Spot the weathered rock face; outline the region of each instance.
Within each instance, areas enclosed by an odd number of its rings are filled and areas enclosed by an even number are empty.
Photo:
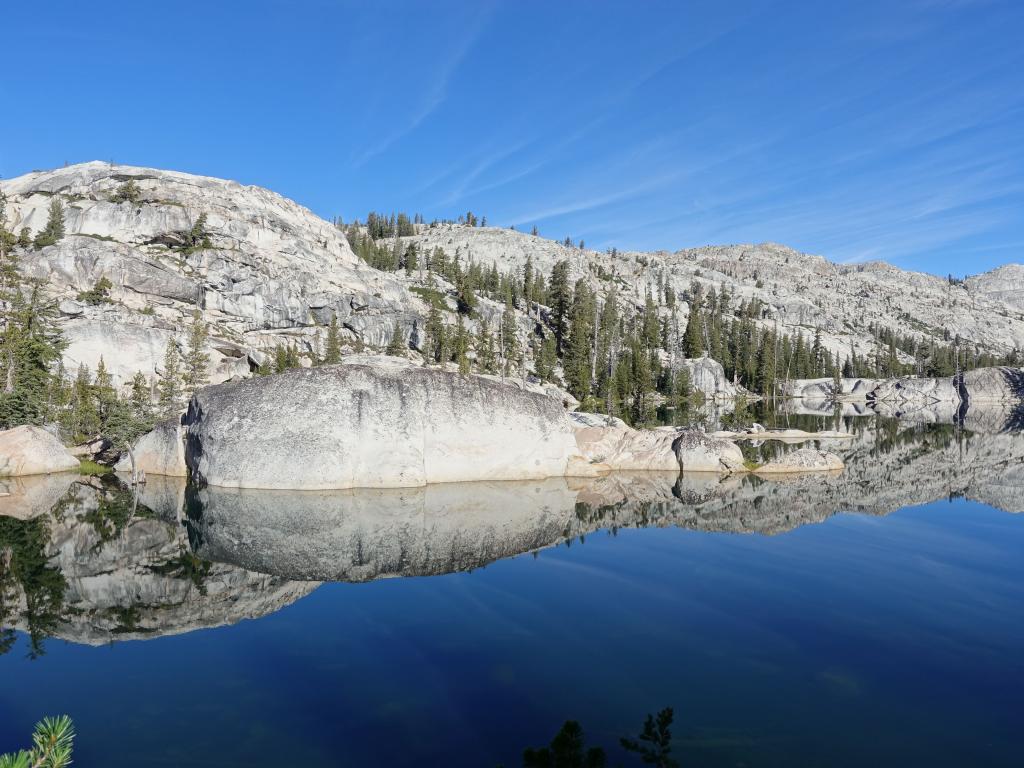
[[[969,403],[979,404],[1002,403],[1018,403],[1024,401],[1024,370],[1004,367],[978,369],[966,372],[962,375],[962,384]]]
[[[999,301],[1024,312],[1024,264],[1007,264],[982,274],[968,277],[965,282],[966,288],[972,295],[980,296]]]
[[[883,381],[868,394],[867,398],[876,402],[889,403],[946,403],[955,404],[960,402],[960,394],[953,378],[928,378],[903,377]]]
[[[209,345],[213,382],[249,373],[261,351],[280,343],[311,349],[315,332],[336,315],[348,339],[384,346],[396,321],[410,330],[426,307],[394,276],[370,268],[354,255],[341,231],[306,209],[270,191],[223,180],[159,170],[92,162],[0,182],[8,201],[8,227],[16,232],[27,226],[34,234],[45,225],[49,203],[57,196],[65,205],[66,236],[53,246],[18,254],[25,272],[45,280],[60,302],[63,328],[68,341],[64,368],[73,372],[81,362],[94,370],[101,355],[117,383],[127,382],[137,370],[151,376],[160,372],[168,338],[183,346],[185,326],[197,308],[212,329]],[[204,213],[212,247],[183,252],[183,237]],[[91,290],[104,277],[112,283],[108,301],[92,304],[77,299],[79,293]],[[141,190],[138,203],[110,201],[119,186],[130,179]]]
[[[279,375],[206,388],[194,395],[186,419],[186,462],[195,480],[207,484],[228,487],[314,489],[366,487],[406,487],[445,482],[536,479],[564,475],[577,445],[561,404],[551,398],[476,377],[382,360],[375,365],[345,365],[289,371]]]
[[[694,430],[685,430],[677,435],[671,446],[677,460],[677,466],[681,471],[720,472],[740,471],[744,469],[743,455],[739,448],[733,443],[726,440],[709,437],[702,433]]]
[[[24,425],[0,432],[0,477],[7,476],[35,475],[78,470],[80,463],[54,435],[39,427]]]
[[[65,369],[73,372],[81,362],[94,370],[101,354],[117,383],[125,383],[136,371],[159,376],[167,340],[183,345],[185,323],[197,309],[213,330],[208,346],[214,383],[249,374],[275,344],[291,344],[311,354],[316,336],[336,314],[347,342],[385,347],[396,320],[414,347],[421,337],[428,306],[408,288],[419,278],[371,269],[355,256],[339,229],[293,202],[267,190],[223,180],[168,171],[92,162],[0,181],[0,188],[9,197],[7,227],[36,233],[44,226],[50,201],[59,197],[66,207],[66,238],[41,250],[25,249],[17,255],[28,274],[44,279],[59,301],[66,338]],[[575,248],[508,229],[441,225],[422,228],[405,242],[415,242],[423,253],[440,247],[446,254],[521,273],[528,260],[546,276],[557,261],[568,261],[573,280],[584,277],[602,296],[610,274],[624,287],[618,300],[640,309],[648,292],[661,297],[661,280],[682,297],[694,281],[728,292],[734,305],[756,299],[764,311],[754,320],[758,327],[793,334],[817,327],[829,353],[868,355],[876,345],[868,324],[931,339],[956,334],[981,348],[1002,353],[1024,346],[1022,268],[1012,264],[955,286],[938,277],[900,270],[884,264],[839,265],[776,244],[713,246],[669,253],[601,252]],[[183,236],[205,213],[211,246],[188,251]],[[80,297],[103,278],[113,283],[108,299],[95,305]],[[533,332],[542,309],[516,310],[516,323],[523,335]],[[504,305],[482,297],[477,312],[495,327]],[[112,202],[119,185],[131,180],[140,190],[137,202]],[[442,286],[441,303],[455,305],[450,286]],[[687,305],[679,302],[680,323],[686,321]],[[657,310],[666,320],[672,311],[663,304]],[[711,397],[711,384],[701,382],[697,386]],[[917,322],[908,330],[907,315]]]
[[[187,477],[184,449],[184,439],[179,418],[173,418],[160,423],[151,431],[138,440],[133,449],[136,470],[146,474],[176,477]],[[127,451],[114,467],[117,472],[132,472],[132,463]]]
[[[693,391],[702,393],[707,399],[718,400],[731,399],[742,393],[743,389],[735,384],[726,377],[723,366],[717,361],[709,357],[705,357],[684,360],[679,366],[688,371]]]
[[[811,448],[803,448],[793,451],[787,452],[759,467],[754,471],[760,474],[780,474],[842,470],[844,466],[842,459],[833,453]]]
[[[596,414],[572,413],[570,417],[575,431],[576,444],[581,455],[591,464],[604,470],[624,470],[628,471],[655,470],[669,471],[678,469],[678,462],[671,446],[678,432],[672,428],[652,430],[638,430],[631,428],[619,419]]]

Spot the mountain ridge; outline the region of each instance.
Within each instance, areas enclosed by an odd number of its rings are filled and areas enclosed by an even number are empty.
[[[454,286],[422,269],[380,271],[359,259],[342,229],[297,203],[263,187],[180,172],[93,161],[0,181],[7,203],[8,228],[36,233],[45,226],[48,206],[55,197],[64,202],[66,235],[57,243],[18,252],[25,274],[44,280],[60,307],[61,324],[69,343],[64,365],[71,373],[80,363],[95,369],[100,356],[122,384],[136,371],[159,376],[167,341],[182,345],[184,327],[195,310],[209,323],[213,381],[247,375],[268,362],[276,346],[293,346],[309,359],[315,356],[332,317],[337,317],[348,349],[384,349],[397,328],[411,349],[420,347],[429,307],[423,287],[434,280],[446,317],[457,318]],[[844,265],[776,243],[705,246],[675,251],[597,251],[570,246],[512,229],[440,223],[417,225],[415,234],[383,241],[429,253],[434,249],[520,273],[528,260],[546,277],[557,262],[568,261],[572,279],[587,278],[600,298],[614,285],[625,305],[640,309],[648,291],[657,296],[658,314],[684,328],[689,311],[685,297],[693,282],[718,290],[724,287],[735,301],[759,301],[763,307],[755,322],[761,328],[809,336],[820,331],[823,347],[833,354],[869,354],[877,345],[870,326],[948,342],[957,335],[979,349],[1003,354],[1024,348],[1024,266],[1011,264],[956,282],[880,262]],[[517,332],[525,342],[547,334],[547,308],[528,306],[515,309]],[[495,328],[504,305],[484,296],[476,316],[463,318],[471,331],[483,317]],[[203,216],[210,245],[192,250],[182,240]],[[106,278],[110,295],[96,304],[82,299]],[[118,189],[130,180],[138,189],[137,201],[115,201]],[[661,299],[668,284],[680,299],[674,311]]]

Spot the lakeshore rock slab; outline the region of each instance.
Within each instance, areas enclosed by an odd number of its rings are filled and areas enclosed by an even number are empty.
[[[678,462],[672,448],[673,442],[678,433],[675,429],[636,430],[630,427],[621,420],[597,414],[573,413],[569,415],[574,428],[576,444],[581,455],[593,465],[616,471],[622,470],[631,471],[678,471]]]
[[[0,477],[45,474],[78,470],[80,461],[51,433],[39,427],[28,425],[22,425],[0,433]]]
[[[187,477],[187,472],[180,418],[175,417],[162,422],[138,440],[133,448],[136,470],[149,475],[157,475],[175,477]],[[124,453],[114,468],[116,472],[131,472],[132,464],[129,454]]]
[[[194,481],[220,487],[315,490],[363,487],[412,487],[441,482],[538,479],[566,475],[570,457],[578,454],[572,428],[560,403],[553,398],[476,377],[383,360],[373,365],[343,365],[304,369],[205,388],[194,394],[184,423],[187,433],[185,459]]]
[[[677,468],[682,471],[703,471],[725,473],[744,470],[742,451],[736,445],[728,440],[710,437],[696,430],[684,430],[673,440],[672,449],[677,461]]]

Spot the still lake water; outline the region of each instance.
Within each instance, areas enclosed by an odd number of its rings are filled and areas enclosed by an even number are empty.
[[[674,706],[675,755],[684,766],[1021,765],[1024,748],[1024,442],[1016,435],[951,434],[948,428],[886,428],[851,442],[843,475],[769,482],[646,475],[591,481],[450,486],[416,491],[341,494],[191,493],[156,483],[133,510],[123,491],[91,480],[60,488],[20,488],[25,505],[54,505],[27,521],[0,517],[0,550],[16,551],[35,607],[28,608],[7,563],[0,620],[16,631],[0,661],[0,751],[22,745],[40,716],[68,712],[77,726],[76,765],[515,766],[524,747],[544,745],[566,718],[580,720],[591,743],[608,747],[613,764],[636,765],[616,749],[619,736],[637,732],[647,712]],[[53,578],[65,583],[59,599],[47,601]],[[42,559],[29,557],[33,540],[42,544]]]

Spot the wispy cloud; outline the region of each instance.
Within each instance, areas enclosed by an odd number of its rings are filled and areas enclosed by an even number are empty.
[[[450,49],[447,57],[442,61],[434,78],[421,98],[412,114],[407,117],[398,128],[392,130],[357,154],[353,159],[351,164],[353,168],[361,167],[370,160],[384,152],[397,141],[412,133],[440,107],[447,98],[450,81],[463,61],[481,37],[493,13],[493,7],[489,3],[480,10],[461,36],[458,43]]]

